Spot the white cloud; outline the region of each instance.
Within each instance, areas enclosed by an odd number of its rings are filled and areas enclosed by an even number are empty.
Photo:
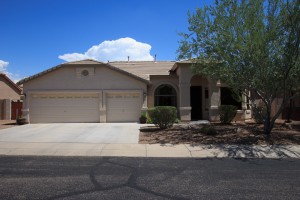
[[[121,38],[116,40],[105,41],[99,44],[93,46],[84,53],[71,53],[60,55],[59,54],[59,58],[66,61],[74,61],[86,59],[93,59],[105,62],[110,61],[126,61],[128,55],[131,61],[152,61],[154,57],[150,55],[151,45],[145,43],[139,42],[131,38],[127,37],[125,38]]]
[[[72,53],[68,54],[60,55],[59,58],[66,61],[74,61],[88,59],[92,58],[84,54],[76,53]]]
[[[9,64],[10,63],[2,60],[0,60],[0,73],[2,73],[6,74],[9,78],[15,82],[19,81],[20,79],[20,75],[18,74],[14,74],[7,71],[7,68]]]
[[[5,73],[6,75],[7,71],[7,67],[9,63],[10,62],[5,62],[7,61],[0,60],[0,73]]]

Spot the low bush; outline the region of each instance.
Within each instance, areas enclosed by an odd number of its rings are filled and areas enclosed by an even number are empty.
[[[266,115],[267,115],[267,112],[265,107],[259,106],[261,107],[252,107],[252,113],[253,119],[254,119],[256,123],[260,123],[260,124],[264,123]]]
[[[140,118],[139,119],[140,123],[143,124],[147,123],[147,112],[145,111],[144,110],[141,114]]]
[[[205,134],[208,135],[216,135],[217,133],[217,132],[214,126],[210,125],[204,125],[201,129],[200,131]]]
[[[151,118],[150,118],[148,114],[147,121],[146,123],[149,124],[153,124],[153,122]]]
[[[16,124],[18,125],[22,125],[26,124],[26,118],[21,116],[18,116],[16,120]]]
[[[236,115],[237,111],[237,107],[232,105],[222,105],[219,107],[220,119],[221,123],[224,124],[230,124]]]
[[[177,110],[175,107],[167,106],[156,106],[158,107],[153,107],[155,108],[148,109],[148,114],[153,124],[154,124],[160,128],[161,129],[165,129],[173,126],[177,118]]]

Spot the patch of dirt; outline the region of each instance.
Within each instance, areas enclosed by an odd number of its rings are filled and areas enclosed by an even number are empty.
[[[232,144],[255,145],[261,145],[265,144],[272,145],[281,145],[296,144],[300,145],[300,124],[287,124],[289,125],[276,124],[272,131],[271,137],[266,137],[263,133],[263,126],[258,124],[250,123],[237,123],[229,125],[224,125],[217,123],[210,124],[214,127],[217,133],[214,135],[209,135],[202,132],[201,129],[204,125],[178,124],[169,129],[161,130],[155,127],[145,127],[141,128],[140,132],[139,143],[144,144],[152,144],[156,143],[163,144],[167,143],[174,144]]]
[[[3,129],[9,128],[15,126],[16,126],[16,121],[14,120],[0,120],[0,130]]]

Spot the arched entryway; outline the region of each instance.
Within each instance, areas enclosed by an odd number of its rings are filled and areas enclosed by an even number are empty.
[[[163,84],[156,88],[154,95],[154,106],[172,106],[177,107],[177,93],[173,86],[172,86],[168,84]]]

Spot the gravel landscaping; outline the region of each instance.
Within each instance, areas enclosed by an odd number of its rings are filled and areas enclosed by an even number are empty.
[[[213,126],[216,132],[212,134],[210,133],[204,133],[203,127],[208,125],[194,124],[196,123],[188,124],[176,124],[171,128],[163,130],[160,130],[156,127],[151,126],[147,127],[142,127],[140,131],[139,143],[144,144],[156,144],[154,143],[163,144],[169,143],[172,144],[231,144],[254,145],[284,145],[295,144],[300,145],[300,123],[285,124],[281,123],[277,123],[273,129],[272,134],[270,138],[266,138],[263,134],[263,127],[261,124],[249,123],[241,123],[243,122],[227,125],[223,125],[219,123],[213,123],[208,126]]]

